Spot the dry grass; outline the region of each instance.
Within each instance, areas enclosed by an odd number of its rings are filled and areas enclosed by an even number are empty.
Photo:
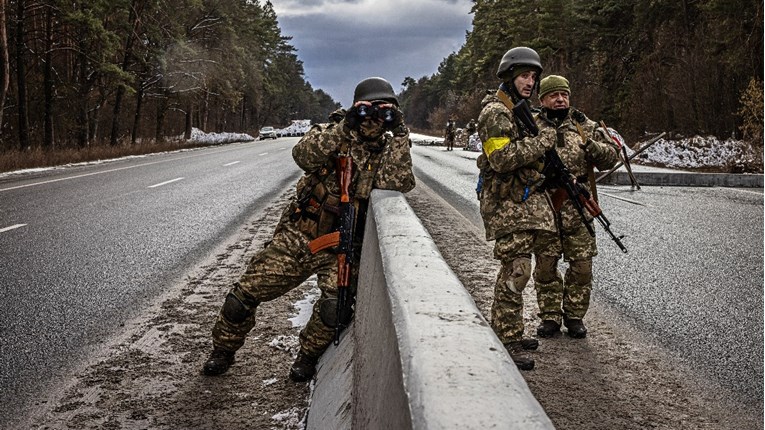
[[[27,150],[7,149],[0,152],[0,172],[6,172],[24,169],[48,167],[75,163],[110,159],[133,155],[139,155],[197,147],[206,145],[189,143],[182,141],[161,141],[163,142],[138,143],[134,145],[122,144],[114,146],[106,145],[91,146],[84,148],[57,148],[49,150],[37,148]]]

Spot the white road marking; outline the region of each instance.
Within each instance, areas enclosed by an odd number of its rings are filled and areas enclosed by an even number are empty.
[[[269,153],[267,152],[265,152],[257,155],[261,156],[266,155]]]
[[[240,163],[240,161],[233,161],[235,162],[228,163],[223,165],[223,167],[226,167]]]
[[[183,177],[179,177],[171,180],[156,184],[148,187],[148,188],[152,188],[159,187],[165,185],[185,179]]]
[[[237,148],[229,148],[218,151],[207,151],[183,157],[167,159],[135,165],[118,168],[95,172],[67,177],[37,182],[24,185],[16,186],[5,188],[0,188],[0,192],[8,191],[52,183],[91,176],[125,170],[157,164],[177,161],[192,158],[236,150],[238,149]]]
[[[0,233],[1,233],[12,230],[22,227],[26,226],[28,224],[17,224],[12,226],[11,226],[0,229]]]

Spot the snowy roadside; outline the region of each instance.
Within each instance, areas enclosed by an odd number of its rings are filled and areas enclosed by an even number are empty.
[[[762,173],[762,154],[758,154],[743,141],[732,139],[721,140],[711,136],[695,136],[673,140],[663,138],[658,140],[642,153],[631,161],[636,171],[699,170],[727,172],[732,169],[737,170],[760,170],[756,173]],[[413,143],[419,145],[443,145],[443,138],[436,137],[415,133],[411,133],[410,137]],[[628,156],[632,156],[635,152],[628,145],[626,149]],[[633,144],[634,148],[642,147],[642,141]],[[478,152],[467,151],[477,156]]]

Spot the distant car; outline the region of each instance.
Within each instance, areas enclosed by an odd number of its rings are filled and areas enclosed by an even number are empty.
[[[269,138],[273,139],[277,139],[277,134],[276,130],[272,127],[268,126],[261,128],[259,134],[259,139],[262,140]]]

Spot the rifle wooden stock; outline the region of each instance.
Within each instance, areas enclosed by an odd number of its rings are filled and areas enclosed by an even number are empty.
[[[348,303],[348,290],[350,285],[353,257],[353,244],[355,217],[355,208],[350,193],[353,168],[353,160],[349,155],[337,157],[337,172],[340,191],[339,218],[339,240],[337,254],[338,267],[337,278],[337,304],[336,313],[337,319],[335,330],[334,344],[338,345],[341,332],[349,322],[350,312]]]

